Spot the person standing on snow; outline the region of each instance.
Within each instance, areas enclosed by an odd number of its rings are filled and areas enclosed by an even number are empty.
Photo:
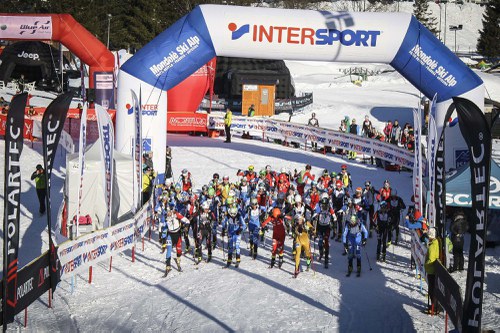
[[[208,254],[206,261],[207,263],[210,262],[212,255],[212,229],[215,222],[215,215],[211,212],[210,208],[210,204],[207,200],[201,204],[201,211],[196,218],[196,222],[197,226],[196,229],[198,232],[195,237],[197,237],[195,258],[196,263],[201,262],[202,258],[202,247],[203,241],[205,241]],[[195,228],[192,229],[195,230]]]
[[[271,263],[269,268],[273,268],[275,264],[276,254],[280,255],[279,256],[279,260],[278,267],[281,268],[283,261],[284,252],[285,230],[283,219],[280,208],[274,208],[272,211],[270,216],[262,223],[261,228],[265,228],[265,226],[270,222],[273,226],[273,232],[272,239],[273,237],[272,250],[272,254]]]
[[[381,261],[385,262],[387,243],[387,239],[390,228],[388,204],[384,201],[380,203],[380,207],[376,214],[377,236],[377,261]]]
[[[390,226],[388,238],[388,244],[391,244],[392,240],[392,231],[395,230],[395,240],[394,245],[398,245],[399,235],[399,226],[401,218],[401,214],[402,210],[406,209],[406,206],[402,198],[397,195],[396,189],[393,189],[390,197],[389,198],[389,206]]]
[[[297,189],[298,193],[302,196],[304,195],[304,190],[306,185],[309,180],[313,181],[315,179],[315,175],[311,175],[311,170],[312,168],[310,164],[305,165],[305,169],[298,173],[296,169],[294,177],[296,181],[297,185]]]
[[[295,268],[294,277],[297,277],[300,271],[300,266],[301,252],[303,251],[305,255],[307,266],[307,270],[309,270],[311,263],[311,253],[310,248],[309,233],[314,233],[313,227],[310,222],[305,220],[304,216],[300,215],[296,215],[294,218],[294,222],[295,246]]]
[[[31,176],[31,180],[35,180],[35,186],[37,195],[39,202],[39,212],[40,214],[44,214],[46,209],[46,186],[45,171],[40,163],[36,167],[36,169]]]
[[[250,207],[248,207],[247,212],[245,219],[247,221],[249,230],[250,256],[251,254],[252,259],[256,259],[257,255],[257,252],[259,244],[259,234],[260,230],[261,220],[263,216],[263,209],[259,207],[257,198],[252,198],[250,202]]]
[[[428,293],[431,303],[430,307],[427,309],[427,313],[432,314],[436,314],[440,312],[439,306],[436,298],[435,285],[435,275],[434,262],[439,260],[440,254],[439,243],[436,237],[436,228],[430,228],[428,232],[429,243],[428,244],[428,249],[425,260],[424,267],[427,274],[428,288]]]
[[[171,265],[172,247],[175,246],[177,254],[175,261],[179,272],[183,271],[182,270],[180,263],[182,252],[182,248],[181,229],[182,225],[187,225],[190,223],[187,218],[175,211],[175,203],[171,202],[162,206],[158,206],[157,212],[160,217],[160,224],[162,248],[167,250],[166,253],[166,266],[165,275],[166,277],[171,270]]]
[[[232,113],[230,109],[228,108],[227,107],[226,113],[224,117],[224,122],[226,138],[225,142],[227,143],[231,143],[231,135],[230,130],[232,122]]]
[[[317,118],[316,119],[316,114],[313,112],[310,119],[308,120],[308,124],[306,125],[314,127],[319,127],[319,122]],[[317,142],[315,141],[311,141],[312,149],[314,151],[318,150],[317,149]]]
[[[320,263],[324,255],[325,258],[324,267],[328,269],[329,257],[329,249],[330,229],[335,230],[336,229],[334,224],[337,220],[336,216],[330,202],[328,196],[324,196],[317,207],[316,212],[314,217],[316,233],[318,238],[319,258]]]
[[[352,215],[350,221],[346,225],[342,236],[342,240],[344,245],[345,250],[348,254],[348,272],[345,276],[350,276],[352,272],[353,268],[353,262],[354,256],[356,256],[357,262],[357,276],[359,277],[361,273],[361,246],[366,246],[366,240],[368,236],[368,232],[362,223],[361,224],[356,215]]]
[[[245,231],[246,225],[237,207],[236,206],[232,206],[228,209],[228,213],[222,222],[223,235],[227,229],[228,237],[228,255],[227,262],[225,267],[227,268],[231,265],[232,261],[233,251],[236,255],[236,262],[235,267],[238,268],[240,261],[240,253],[241,233]]]
[[[363,191],[363,196],[368,207],[368,215],[367,220],[369,220],[369,236],[371,239],[372,235],[372,229],[374,229],[374,215],[375,213],[374,208],[375,198],[375,194],[379,194],[379,192],[372,187],[370,181],[366,181],[365,183],[365,187]]]

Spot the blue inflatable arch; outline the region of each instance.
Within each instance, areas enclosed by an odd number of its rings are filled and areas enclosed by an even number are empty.
[[[142,104],[148,104],[148,110],[156,108],[157,112],[149,112],[143,116],[143,137],[154,153],[155,168],[161,173],[165,166],[166,129],[166,114],[167,98],[165,91],[175,86],[215,56],[244,57],[249,58],[317,61],[386,63],[393,67],[430,99],[437,95],[436,111],[438,124],[444,124],[444,115],[454,96],[467,98],[484,110],[484,89],[482,80],[473,72],[417,20],[412,15],[404,13],[334,12],[211,5],[200,5],[158,36],[139,51],[122,66],[119,73],[116,136],[117,150],[130,153],[134,135],[134,117],[128,106],[132,105],[131,89],[136,92],[142,91]]]

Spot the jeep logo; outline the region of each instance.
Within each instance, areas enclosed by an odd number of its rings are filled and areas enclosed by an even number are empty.
[[[32,59],[38,61],[39,61],[39,54],[35,53],[27,53],[24,51],[21,52],[21,53],[17,55],[20,58],[27,58]]]

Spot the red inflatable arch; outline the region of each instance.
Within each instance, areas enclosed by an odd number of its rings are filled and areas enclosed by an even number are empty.
[[[0,31],[0,39],[5,40],[48,40],[60,42],[85,63],[89,66],[89,82],[90,88],[96,88],[96,102],[101,104],[102,98],[110,98],[109,103],[110,108],[115,106],[113,100],[109,95],[111,89],[111,97],[112,97],[114,88],[114,74],[115,60],[113,54],[100,41],[81,25],[69,14],[22,14],[0,13],[0,21],[4,25]],[[51,27],[52,32],[45,37],[41,34],[34,33],[43,25],[43,20],[49,17],[51,18]],[[96,74],[110,74],[112,80],[109,80],[109,75],[104,81],[108,84],[103,84],[102,86],[96,85]],[[23,30],[32,30],[27,32],[23,34]],[[25,18],[25,20],[19,20],[20,17]]]

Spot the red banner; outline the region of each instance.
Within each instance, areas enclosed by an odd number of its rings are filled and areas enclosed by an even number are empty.
[[[33,120],[31,119],[25,119],[24,122],[24,139],[28,140],[33,141]],[[0,115],[0,135],[5,136],[6,122],[7,116],[5,115]]]
[[[191,132],[193,131],[198,132],[207,132],[207,113],[178,112],[167,112],[167,132]]]

